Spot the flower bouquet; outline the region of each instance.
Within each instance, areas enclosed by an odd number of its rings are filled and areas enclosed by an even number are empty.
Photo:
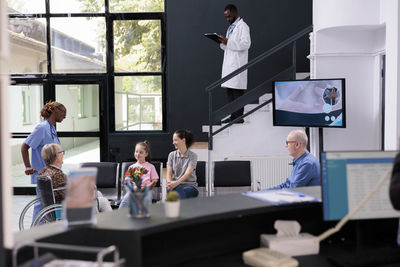
[[[137,166],[132,166],[128,168],[125,174],[125,185],[129,188],[130,202],[130,215],[134,217],[141,218],[148,217],[150,216],[147,208],[151,201],[152,196],[149,188],[142,186],[142,176],[148,173],[148,170],[146,168]]]
[[[128,186],[131,190],[131,191],[135,191],[139,190],[144,191],[144,188],[142,188],[142,177],[143,175],[148,173],[148,171],[146,168],[137,166],[133,166],[129,167],[125,174],[125,181]]]

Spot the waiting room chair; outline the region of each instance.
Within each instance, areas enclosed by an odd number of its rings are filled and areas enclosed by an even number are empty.
[[[96,184],[97,188],[103,195],[103,197],[107,198],[111,203],[113,205],[119,202],[121,198],[121,184],[119,178],[119,163],[115,162],[88,162],[84,163],[80,163],[80,167],[97,167],[97,177]]]
[[[207,196],[206,181],[206,177],[207,163],[204,161],[198,161],[197,164],[196,168],[197,184],[198,182],[199,197],[203,197]]]
[[[156,170],[159,177],[159,179],[156,184],[154,188],[155,194],[155,196],[153,196],[153,200],[157,201],[161,200],[165,198],[166,197],[162,195],[162,192],[161,181],[163,173],[163,163],[159,161],[152,161],[151,164],[153,164]],[[132,164],[137,163],[135,162],[122,162],[121,165],[121,172],[120,179],[121,183],[123,183],[125,178],[125,173]]]
[[[58,220],[56,219],[61,219],[61,215],[62,205],[55,203],[54,191],[61,190],[65,190],[65,187],[60,187],[53,190],[53,185],[52,180],[50,176],[37,176],[37,186],[39,190],[40,194],[40,198],[36,198],[27,204],[22,211],[19,220],[19,229],[22,230],[41,224],[52,222]],[[37,214],[35,218],[32,218],[33,210],[34,205],[40,201],[42,205],[42,210]]]
[[[214,164],[214,195],[221,194],[239,193],[242,192],[251,191],[252,186],[251,169],[251,161],[216,161]]]

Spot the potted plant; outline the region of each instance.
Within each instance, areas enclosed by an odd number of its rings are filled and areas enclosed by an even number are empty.
[[[179,194],[178,193],[174,191],[171,191],[167,193],[165,204],[165,213],[166,217],[173,218],[175,218],[179,216],[180,204],[179,198]]]

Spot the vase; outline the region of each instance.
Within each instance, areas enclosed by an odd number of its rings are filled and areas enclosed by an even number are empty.
[[[165,213],[166,217],[170,218],[174,218],[179,217],[180,207],[180,201],[166,201],[164,204],[165,209]]]
[[[150,217],[149,210],[148,212],[148,207],[151,202],[151,192],[137,192],[133,191],[135,192],[130,192],[130,209],[129,207],[131,217],[140,218],[145,218]]]

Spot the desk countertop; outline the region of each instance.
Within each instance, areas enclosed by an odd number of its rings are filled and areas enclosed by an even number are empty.
[[[203,250],[202,255],[212,255],[216,252],[242,251],[258,245],[259,234],[272,227],[274,219],[283,215],[287,218],[303,218],[312,219],[305,213],[320,210],[321,203],[304,203],[288,206],[274,206],[269,203],[238,194],[231,194],[209,197],[181,200],[181,208],[180,217],[173,219],[164,217],[164,203],[153,204],[149,206],[150,218],[135,219],[130,217],[128,208],[109,212],[105,212],[97,215],[97,223],[94,227],[86,228],[65,229],[61,222],[52,223],[17,233],[15,237],[15,243],[38,240],[44,242],[76,244],[92,245],[97,244],[103,246],[115,244],[120,248],[121,255],[127,258],[127,262],[140,266],[152,265],[154,259],[148,253],[157,246],[165,253],[164,259],[173,262],[176,258],[176,249],[174,255],[166,252],[172,249],[159,241],[175,237],[175,246],[185,249],[190,248],[188,254],[182,253],[179,257],[193,257],[197,255],[196,251]],[[295,191],[311,195],[320,200],[320,186],[304,188],[296,188]],[[142,248],[136,250],[134,255],[127,244],[143,247],[143,254],[141,254]],[[193,240],[188,241],[184,238],[190,233],[195,233]],[[213,236],[219,236],[216,241]]]
[[[197,198],[181,200],[181,208],[180,217],[172,219],[164,217],[164,203],[158,203],[154,204],[149,207],[150,217],[137,219],[129,217],[128,208],[124,209],[101,213],[97,215],[97,222],[96,229],[113,230],[150,231],[162,231],[180,227],[190,224],[194,222],[198,224],[220,219],[226,219],[264,212],[282,211],[284,208],[289,210],[298,207],[298,205],[290,206],[274,206],[266,202],[247,197],[240,194],[231,194],[227,195],[221,195],[210,197]],[[21,241],[32,240],[45,237],[66,231],[61,222],[57,222],[16,233],[15,238],[16,243]],[[320,200],[321,198],[321,193],[319,185],[312,187],[308,187],[296,188],[295,191],[308,194],[313,196]],[[118,220],[118,224],[115,224],[116,220]]]

